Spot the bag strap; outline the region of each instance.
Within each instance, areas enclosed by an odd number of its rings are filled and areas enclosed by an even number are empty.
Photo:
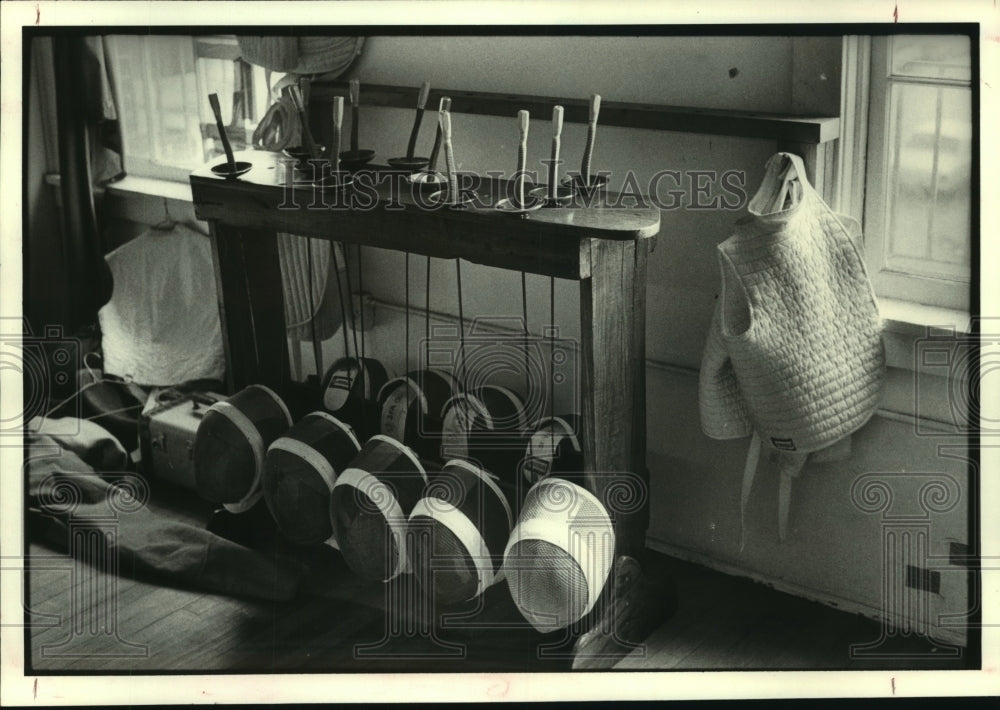
[[[788,209],[801,201],[806,190],[811,190],[804,164],[800,156],[790,153],[780,152],[773,155],[766,164],[765,175],[758,190],[748,205],[748,211],[755,216],[762,216],[777,213]],[[786,206],[789,200],[791,204]]]
[[[784,542],[787,530],[790,510],[793,480],[798,476],[804,466],[809,454],[801,453],[779,452],[779,480],[778,503],[779,512],[778,531],[779,541]]]
[[[742,554],[745,543],[745,526],[746,508],[758,466],[761,447],[761,440],[755,429],[750,442],[743,474],[740,501],[740,527],[739,550]]]
[[[779,458],[778,523],[778,540],[782,542],[786,539],[791,502],[793,480],[800,474],[809,455],[808,453],[778,451],[777,454]],[[745,527],[746,509],[758,467],[762,442],[759,434],[754,430],[750,443],[743,473],[740,500],[740,527],[739,550],[742,554],[745,544]]]

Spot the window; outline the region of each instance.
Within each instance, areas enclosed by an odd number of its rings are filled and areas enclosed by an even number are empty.
[[[111,35],[106,38],[106,49],[115,89],[122,135],[125,169],[131,175],[187,181],[190,171],[224,152],[208,99],[208,94],[217,93],[230,140],[235,151],[250,146],[254,128],[268,107],[268,88],[265,70],[242,61],[235,37],[201,36]]]
[[[872,279],[879,296],[957,309],[969,308],[971,225],[973,145],[972,141],[971,41],[967,36],[898,35],[876,38],[872,41],[865,212],[866,253]]]

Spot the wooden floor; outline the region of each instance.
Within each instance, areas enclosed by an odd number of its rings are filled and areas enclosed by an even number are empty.
[[[387,631],[384,598],[386,589],[359,582],[338,564],[331,550],[331,568],[341,580],[327,590],[313,590],[306,599],[283,603],[261,602],[173,588],[77,568],[78,588],[87,584],[92,588],[81,631],[70,628],[74,619],[70,569],[38,569],[30,573],[29,605],[35,625],[30,631],[31,672],[137,673],[155,671],[311,672],[515,670],[564,671],[573,667],[567,658],[538,658],[535,649],[541,636],[522,628],[445,633],[440,643],[423,637],[394,637]],[[689,564],[653,555],[676,585],[677,611],[626,657],[584,666],[656,670],[708,670],[964,668],[968,662],[961,649],[939,646],[915,638],[899,640],[890,651],[900,654],[895,658],[852,657],[851,646],[879,640],[879,624]],[[88,628],[96,610],[108,609],[112,633]],[[41,560],[52,553],[41,545],[31,545],[32,559]],[[502,609],[493,617],[516,622],[512,609]],[[496,608],[505,606],[505,595],[494,593],[489,601]],[[386,640],[384,649],[371,648]],[[494,592],[506,592],[501,583]]]
[[[615,669],[684,670],[832,670],[960,669],[969,667],[970,659],[964,648],[936,643],[919,636],[894,635],[890,629],[885,635],[880,623],[780,592],[759,583],[718,573],[697,565],[657,555],[674,581],[678,601],[677,612],[647,638],[643,647],[615,664]]]
[[[413,617],[390,629],[393,616],[386,613],[387,594],[407,592],[408,584],[384,585],[361,581],[348,570],[337,552],[326,547],[309,552],[309,566],[317,572],[294,601],[278,603],[224,596],[131,578],[125,570],[116,578],[62,555],[36,540],[30,544],[25,602],[31,624],[25,635],[30,674],[212,672],[568,671],[574,668],[643,670],[956,669],[969,667],[970,657],[959,648],[935,644],[918,637],[890,637],[875,657],[858,655],[851,647],[878,641],[883,631],[876,622],[774,591],[768,587],[650,552],[644,562],[645,573],[661,588],[666,620],[637,648],[574,663],[560,634],[541,636],[525,626],[502,582],[488,590],[485,609],[474,617],[480,629],[454,622],[431,637]],[[449,613],[477,611],[470,606]]]

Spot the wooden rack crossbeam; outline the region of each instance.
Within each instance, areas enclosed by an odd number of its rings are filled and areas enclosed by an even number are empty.
[[[746,112],[638,103],[602,101],[600,119],[601,127],[618,127],[780,140],[787,143],[820,144],[834,140],[839,136],[840,119],[836,117],[791,116],[784,114]],[[447,96],[452,99],[452,112],[486,116],[513,117],[520,110],[527,110],[533,115],[549,115],[553,106],[561,105],[565,108],[564,121],[586,123],[588,119],[588,98],[569,98],[432,88],[427,106],[437,106],[440,97]],[[411,109],[414,105],[419,87],[367,84],[361,83],[360,100],[363,105]],[[326,103],[335,96],[348,96],[348,82],[332,82],[312,84],[312,100]]]

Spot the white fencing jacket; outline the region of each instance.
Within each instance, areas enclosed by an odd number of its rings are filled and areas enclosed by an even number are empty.
[[[755,435],[748,461],[748,477],[756,466],[758,440],[783,453],[782,469],[786,476],[798,474],[807,454],[830,446],[860,428],[875,412],[885,363],[878,306],[859,249],[860,230],[855,219],[834,214],[809,183],[800,157],[780,152],[768,160],[763,183],[749,205],[749,215],[737,221],[733,234],[718,247],[722,284],[702,360],[699,384],[700,415],[703,432],[714,439],[730,439]]]

